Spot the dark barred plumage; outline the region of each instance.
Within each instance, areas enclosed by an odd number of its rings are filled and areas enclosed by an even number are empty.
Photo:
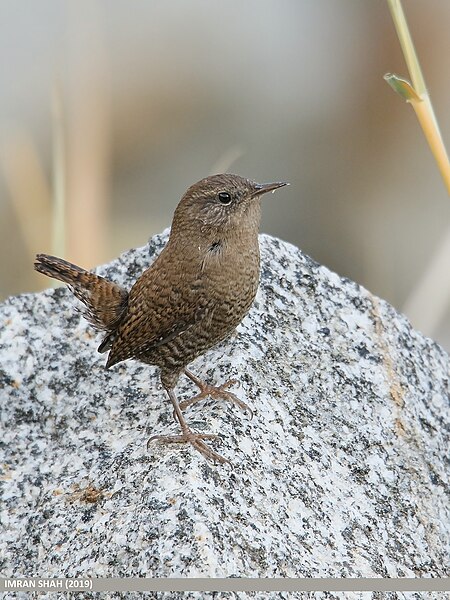
[[[85,306],[83,316],[99,331],[113,332],[119,325],[127,309],[128,293],[125,289],[101,277],[87,271],[63,259],[44,254],[37,254],[34,266],[35,270],[41,273],[64,282],[68,284],[70,289],[74,294]]]
[[[129,292],[116,284],[61,259],[43,254],[37,255],[35,265],[37,271],[65,282],[86,308],[85,316],[92,325],[107,334],[99,347],[100,352],[110,350],[106,366],[110,367],[123,360],[133,358],[160,368],[162,383],[169,396],[182,431],[180,436],[153,436],[164,442],[189,442],[209,459],[224,463],[224,459],[203,442],[213,436],[191,432],[180,409],[207,396],[228,400],[244,408],[249,408],[228,390],[230,381],[218,387],[207,385],[186,369],[188,363],[231,334],[250,308],[257,290],[259,279],[259,255],[258,234],[260,218],[260,199],[263,194],[286,185],[285,183],[259,184],[235,175],[225,174],[207,177],[189,188],[176,208],[168,243],[158,258],[139,278]],[[182,371],[200,388],[200,395],[178,404],[174,389]]]

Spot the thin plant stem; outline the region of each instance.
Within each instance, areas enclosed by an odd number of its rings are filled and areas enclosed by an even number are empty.
[[[427,93],[425,82],[420,66],[415,49],[400,0],[387,0],[389,7],[399,39],[414,89],[419,96],[423,94]]]
[[[52,252],[57,256],[65,257],[66,252],[66,229],[65,218],[66,196],[66,167],[65,138],[63,105],[61,89],[59,82],[55,82],[52,91],[52,138],[53,144],[52,171]]]
[[[431,150],[434,156],[448,192],[450,196],[450,163],[434,112],[417,56],[400,0],[387,0],[405,58],[413,85],[394,74],[385,74],[385,79],[389,85],[407,101],[412,105]]]

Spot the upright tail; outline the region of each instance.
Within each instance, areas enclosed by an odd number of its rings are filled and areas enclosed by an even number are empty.
[[[37,254],[34,266],[35,270],[45,275],[61,281],[69,285],[72,292],[86,307],[84,315],[91,324],[98,330],[114,333],[126,311],[128,300],[128,292],[120,286],[102,277],[96,275],[60,258],[44,254]],[[101,351],[107,350],[109,346],[108,341],[113,337],[108,335],[100,347]]]

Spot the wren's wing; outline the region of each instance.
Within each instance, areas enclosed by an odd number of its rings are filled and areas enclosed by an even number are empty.
[[[205,301],[205,295],[201,293],[203,285],[200,279],[188,282],[181,273],[178,280],[172,281],[160,267],[155,264],[155,268],[151,268],[145,272],[129,292],[128,312],[116,332],[107,337],[99,348],[99,352],[111,348],[106,366],[107,368],[119,362],[132,357],[139,357],[166,343],[205,317],[208,311],[208,305]]]

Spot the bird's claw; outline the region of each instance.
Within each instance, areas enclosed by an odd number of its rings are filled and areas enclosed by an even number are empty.
[[[155,435],[150,438],[147,443],[147,449],[149,446],[150,442],[156,440],[163,443],[189,443],[206,458],[212,462],[225,463],[231,462],[211,449],[203,440],[208,439],[214,439],[218,437],[216,434],[201,434],[192,431],[188,428],[179,435]]]
[[[234,393],[227,391],[229,387],[237,384],[240,385],[239,381],[235,379],[232,379],[219,386],[214,386],[203,382],[197,384],[200,389],[200,393],[190,399],[182,401],[179,404],[181,411],[192,405],[206,398],[210,397],[216,400],[224,400],[236,405],[242,410],[249,413],[251,419],[253,416],[253,411],[249,406],[237,397]]]

